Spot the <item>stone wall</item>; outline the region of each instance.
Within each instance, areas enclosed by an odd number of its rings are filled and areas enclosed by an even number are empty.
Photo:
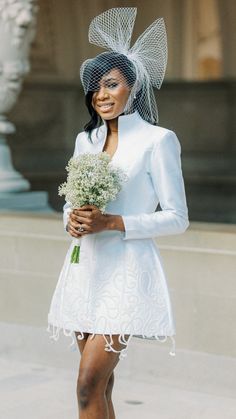
[[[182,147],[182,161],[190,216],[191,220],[221,222],[236,222],[235,207],[235,195],[233,191],[235,187],[236,175],[235,171],[236,139],[235,127],[236,97],[235,82],[165,82],[157,97],[160,114],[160,125],[173,130],[177,133]],[[63,200],[57,196],[57,187],[65,178],[65,164],[73,152],[75,137],[89,118],[84,103],[84,96],[79,84],[71,83],[27,82],[18,103],[10,115],[17,127],[17,132],[9,138],[15,167],[29,179],[34,190],[45,190],[49,192],[50,202],[57,211],[62,210]]]

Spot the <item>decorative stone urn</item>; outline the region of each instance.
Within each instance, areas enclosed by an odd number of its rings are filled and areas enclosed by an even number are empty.
[[[30,45],[35,33],[35,29],[37,6],[35,0],[0,0],[0,95],[0,192],[15,192],[24,191],[30,189],[30,184],[19,173],[15,171],[12,165],[10,150],[6,141],[6,135],[14,132],[15,128],[13,124],[7,120],[5,114],[11,110],[17,99],[22,86],[23,77],[28,73],[30,68],[28,58]]]
[[[16,208],[25,210],[27,207],[36,210],[30,203],[30,201],[40,198],[39,194],[44,194],[43,201],[45,201],[45,192],[29,192],[26,194],[19,194],[19,192],[24,192],[30,190],[30,184],[22,175],[13,168],[10,150],[7,144],[6,135],[15,132],[15,127],[13,123],[7,120],[6,115],[12,108],[16,102],[21,89],[24,76],[30,71],[29,56],[30,45],[34,37],[36,29],[36,16],[38,9],[37,0],[0,0],[0,209]],[[20,200],[20,206],[18,205]]]

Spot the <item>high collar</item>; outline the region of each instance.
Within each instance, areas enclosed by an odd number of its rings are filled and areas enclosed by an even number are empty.
[[[118,118],[118,132],[119,138],[121,133],[127,132],[131,129],[135,129],[134,128],[142,119],[139,114],[138,111],[133,112],[135,113],[130,114],[120,115]],[[103,123],[96,131],[95,135],[92,136],[92,139],[93,143],[100,141],[105,138],[106,138],[108,130],[108,127],[107,120],[102,119]]]

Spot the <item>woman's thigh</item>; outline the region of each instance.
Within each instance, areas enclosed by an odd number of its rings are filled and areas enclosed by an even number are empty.
[[[98,381],[102,381],[107,382],[119,360],[119,353],[114,352],[105,350],[105,346],[106,342],[103,335],[96,334],[98,335],[94,335],[92,339],[87,338],[83,345],[82,349],[79,374],[82,378],[85,376],[94,376]],[[113,343],[113,348],[117,351],[123,350],[125,346],[120,343],[118,339],[119,335],[112,335]],[[109,342],[109,335],[107,338]]]
[[[89,333],[84,333],[84,337],[83,339],[79,339],[77,338],[81,336],[81,334],[82,333],[74,331],[76,332],[73,333],[75,333],[76,339],[79,349],[81,356],[84,349],[86,342],[89,336],[90,336]]]

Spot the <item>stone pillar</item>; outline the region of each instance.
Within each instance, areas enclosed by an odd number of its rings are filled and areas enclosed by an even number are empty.
[[[183,59],[181,79],[190,80],[197,78],[197,34],[196,19],[193,17],[196,16],[197,6],[195,0],[183,0],[182,5],[182,37],[182,61]]]
[[[233,0],[227,0],[223,2],[220,0],[218,0],[219,13],[221,24],[223,47],[222,45],[223,61],[223,75],[224,79],[231,81],[230,86],[229,94],[230,104],[229,127],[226,128],[230,131],[229,145],[229,149],[231,153],[236,153],[236,56],[235,52],[236,38],[236,33],[235,29],[236,25],[236,2]],[[235,163],[233,168],[231,169],[235,171]]]
[[[227,79],[236,79],[236,58],[235,54],[236,34],[235,28],[236,24],[236,4],[235,0],[229,0],[221,1],[223,0],[218,0],[218,6],[221,25],[223,45],[222,51],[223,53],[223,63],[224,69],[223,67],[224,74],[223,72],[223,77]]]
[[[35,33],[37,7],[36,0],[0,0],[0,37],[1,41],[0,46],[0,210],[4,210],[8,209],[15,210],[37,210],[37,196],[40,202],[45,202],[45,192],[27,192],[30,188],[29,182],[19,173],[13,168],[11,157],[11,153],[6,138],[7,135],[15,132],[15,125],[7,120],[6,115],[12,108],[16,102],[21,89],[24,76],[28,73],[30,68],[28,58],[30,45]],[[42,210],[42,205],[39,205],[40,211]]]

